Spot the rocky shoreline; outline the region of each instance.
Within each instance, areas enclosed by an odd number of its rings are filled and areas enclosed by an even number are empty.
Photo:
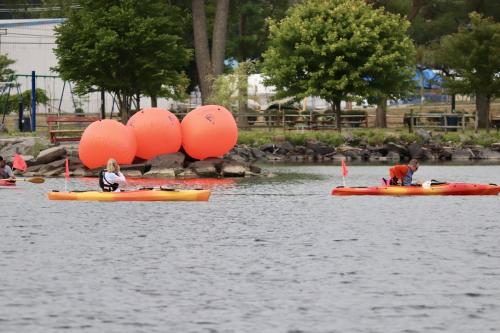
[[[317,140],[308,141],[303,145],[294,145],[289,141],[277,139],[275,143],[268,143],[257,148],[246,145],[238,145],[222,158],[212,158],[201,161],[193,160],[181,152],[161,155],[147,161],[137,160],[131,165],[122,166],[123,173],[128,177],[157,178],[216,178],[239,177],[270,176],[254,163],[279,162],[338,162],[342,160],[371,163],[376,162],[402,163],[412,158],[416,158],[423,162],[487,160],[500,162],[500,142],[489,147],[456,145],[433,142],[429,140],[424,144],[414,143],[405,144],[389,142],[385,144],[373,146],[368,145],[352,146],[346,144],[334,147]],[[59,177],[65,175],[65,158],[69,158],[70,177],[97,177],[99,169],[87,169],[78,158],[78,149],[76,145],[60,146],[51,146],[46,139],[33,137],[0,138],[0,155],[9,160],[16,152],[23,155],[29,168],[21,175],[28,177],[38,176],[49,177]]]

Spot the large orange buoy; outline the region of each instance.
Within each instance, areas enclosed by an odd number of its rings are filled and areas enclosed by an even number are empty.
[[[145,159],[150,159],[158,155],[172,153],[179,151],[182,142],[180,122],[176,116],[168,110],[160,108],[149,108],[140,111],[133,115],[126,124],[132,127],[136,137],[137,143],[137,149],[136,156]]]
[[[238,135],[238,131],[236,123],[232,114],[224,107],[217,105],[206,105],[197,108],[187,114],[181,123],[182,135],[182,144],[185,151],[188,155],[196,159],[203,159],[211,157],[220,157],[233,148],[237,141]]]
[[[114,158],[120,164],[131,164],[135,156],[137,146],[135,136],[131,127],[126,126],[115,120],[106,119],[91,123],[85,130],[81,138],[79,146],[79,156],[84,165],[91,169],[103,166],[105,166],[109,158]]]

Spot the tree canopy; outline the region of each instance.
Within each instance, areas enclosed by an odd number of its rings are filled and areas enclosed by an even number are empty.
[[[56,69],[63,79],[75,82],[76,92],[83,93],[102,89],[116,94],[119,101],[122,120],[128,119],[132,96],[144,94],[154,97],[159,96],[176,96],[183,92],[182,85],[187,83],[183,71],[191,56],[191,50],[185,47],[183,39],[186,17],[177,7],[168,5],[163,0],[85,0],[81,2],[82,9],[73,12],[63,24],[56,28],[57,44],[55,51],[58,61]]]
[[[413,73],[412,64],[413,45],[410,39],[404,33],[409,24],[396,15],[384,13],[382,9],[375,9],[361,0],[335,0],[329,1],[311,0],[292,8],[288,16],[281,21],[271,23],[270,45],[263,55],[264,59],[262,66],[263,73],[267,76],[266,83],[275,86],[281,96],[294,96],[298,98],[309,96],[318,96],[329,102],[337,112],[337,125],[340,129],[340,104],[342,100],[355,100],[361,97],[395,95],[407,90],[407,85]]]
[[[14,70],[12,70],[9,66],[15,63],[15,61],[9,58],[5,55],[0,54],[0,79],[2,82],[9,81],[13,73],[14,75]]]
[[[446,78],[446,85],[452,92],[466,94],[475,95],[480,128],[489,128],[489,105],[491,100],[500,93],[500,50],[500,23],[495,22],[492,18],[483,18],[479,13],[470,13],[471,23],[460,28],[459,32],[443,37],[437,56],[440,62],[445,64],[454,71],[454,76]]]

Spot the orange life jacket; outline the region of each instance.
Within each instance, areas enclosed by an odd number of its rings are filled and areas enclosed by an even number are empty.
[[[394,167],[390,168],[389,173],[390,171],[390,179],[394,178],[395,177],[401,181],[402,183],[404,178],[408,173],[409,169],[409,166],[407,165],[395,165]]]

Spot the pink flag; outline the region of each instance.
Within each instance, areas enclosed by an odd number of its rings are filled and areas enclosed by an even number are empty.
[[[25,161],[21,155],[17,153],[16,153],[13,160],[13,168],[18,169],[24,172],[27,168],[27,165]]]
[[[341,163],[342,173],[343,177],[349,176],[348,175],[348,170],[347,165],[346,165],[344,160],[342,160]]]
[[[70,159],[66,158],[65,165],[65,178],[68,179],[69,179],[69,160]]]

